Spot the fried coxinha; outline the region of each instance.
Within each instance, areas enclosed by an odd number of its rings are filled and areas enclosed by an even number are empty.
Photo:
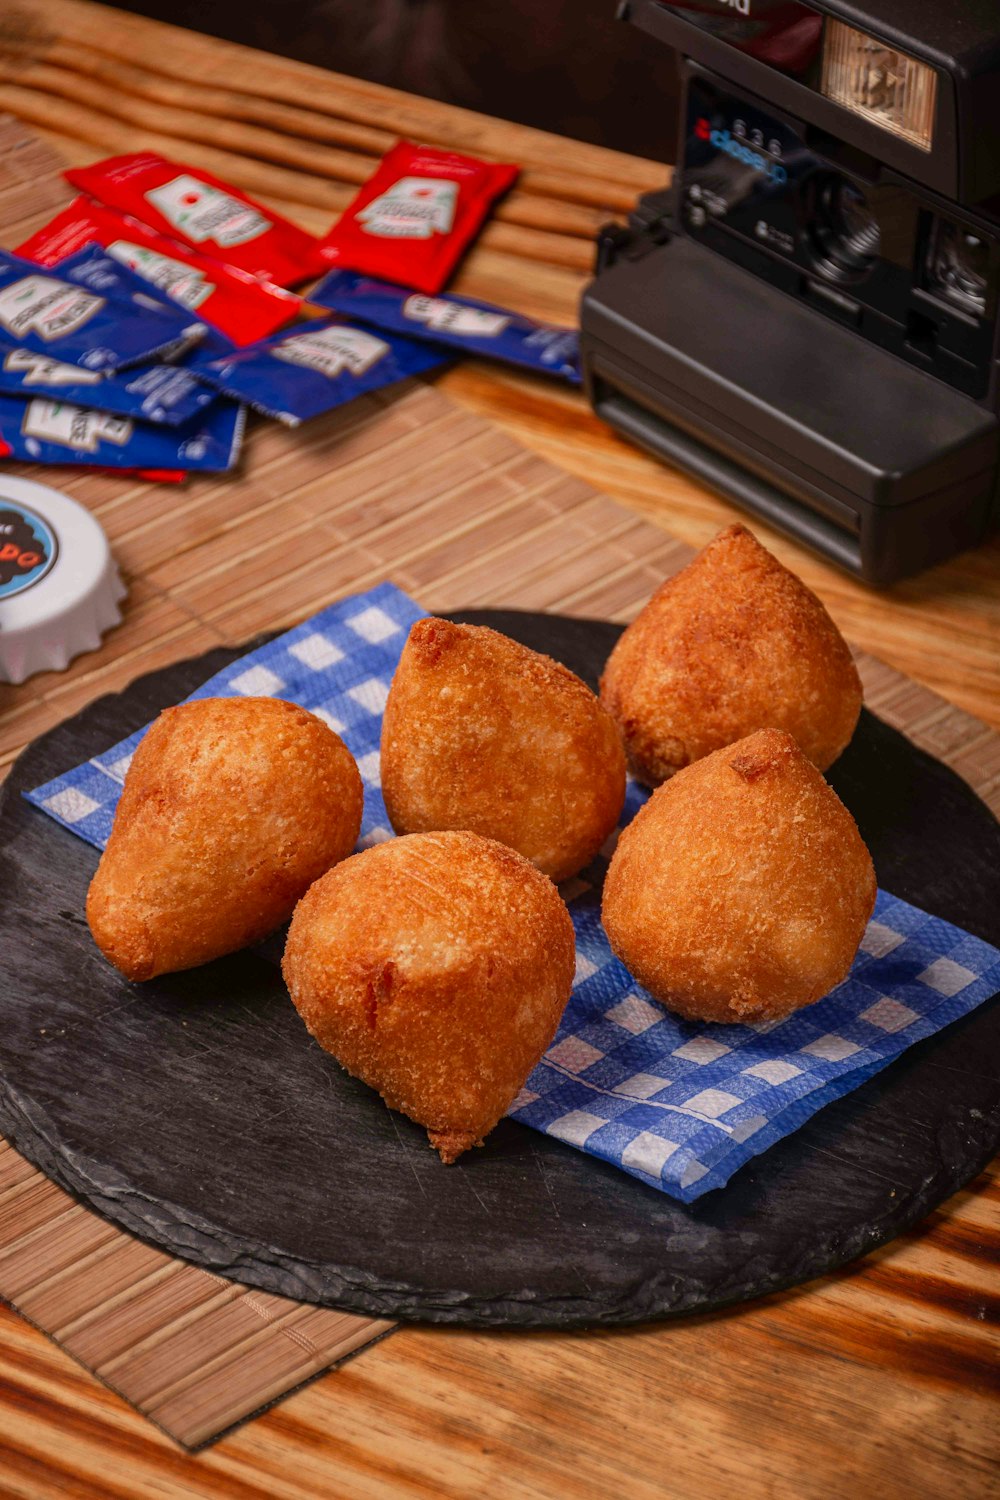
[[[602,919],[613,950],[644,987],[666,1007],[692,1020],[749,1023],[778,1018],[822,997],[846,976],[874,907],[877,886],[871,859],[851,814],[786,731],[764,729],[687,767],[658,789],[620,836],[604,885]]]
[[[470,832],[449,831],[404,836],[377,845],[339,864],[312,887],[296,909],[288,937],[282,968],[292,999],[313,1037],[349,1071],[379,1091],[386,1102],[422,1125],[445,1163],[480,1142],[505,1113],[552,1039],[572,989],[576,943],[569,913],[552,882],[516,851]]]
[[[487,627],[456,624],[433,616],[414,623],[391,685],[383,722],[381,756],[383,794],[394,829],[401,833],[463,828],[510,845],[556,881],[569,878],[590,862],[616,825],[625,796],[625,758],[615,723],[583,681],[561,664]]]
[[[320,718],[287,701],[264,697],[204,699],[164,710],[142,740],[128,769],[109,839],[88,893],[87,916],[93,937],[107,958],[131,981],[197,966],[258,941],[285,922],[311,883],[354,848],[360,828],[364,788],[355,761],[341,739]]]
[[[619,726],[632,769],[642,782],[654,787],[697,759],[766,727],[787,730],[819,771],[825,771],[845,749],[857,725],[863,690],[849,648],[820,600],[743,526],[733,525],[720,532],[690,564],[662,585],[623,634],[607,662],[601,682],[601,700]]]

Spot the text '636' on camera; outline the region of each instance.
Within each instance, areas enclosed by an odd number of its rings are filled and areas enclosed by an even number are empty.
[[[1000,296],[1000,0],[624,0],[620,14],[676,49],[683,75],[679,160],[671,190],[639,200],[629,229],[602,233],[597,276],[584,294],[582,358],[587,390],[598,413],[619,430],[877,586],[890,583],[983,540],[1000,518],[1000,392],[997,327]]]

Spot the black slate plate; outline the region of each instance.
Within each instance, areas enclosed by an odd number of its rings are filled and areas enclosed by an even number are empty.
[[[1000,1000],[922,1044],[746,1167],[725,1187],[688,1208],[596,1160],[507,1120],[456,1167],[442,1168],[420,1130],[347,1075],[309,1039],[285,994],[276,965],[282,940],[190,973],[132,987],[113,972],[93,947],[83,919],[85,893],[98,854],[24,802],[19,793],[104,749],[189,692],[238,653],[220,650],[143,678],[120,696],[102,699],[31,746],[13,769],[0,813],[0,935],[8,961],[0,1006],[0,1128],[37,1166],[128,1230],[218,1272],[284,1294],[378,1316],[485,1325],[556,1326],[629,1322],[715,1306],[783,1287],[839,1266],[911,1225],[983,1167],[1000,1141]],[[830,779],[857,817],[885,887],[991,941],[1000,940],[1000,825],[957,776],[868,713]],[[593,683],[619,631],[604,623],[489,612],[460,617],[490,624],[565,661]]]

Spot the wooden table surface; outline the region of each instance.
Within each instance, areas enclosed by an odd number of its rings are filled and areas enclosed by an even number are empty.
[[[11,1310],[0,1310],[0,1495],[31,1497],[384,1497],[695,1497],[736,1489],[749,1497],[1000,1495],[996,1405],[1000,1182],[995,1167],[912,1232],[847,1271],[733,1311],[619,1332],[519,1335],[413,1328],[399,1332],[196,1457],[187,1456]],[[211,168],[316,230],[324,230],[400,134],[524,164],[521,181],[484,232],[456,282],[458,289],[556,320],[572,321],[597,226],[665,179],[665,168],[250,51],[77,0],[26,0],[0,14],[0,103],[74,163],[144,146]],[[882,594],[870,592],[755,522],[755,530],[821,594],[850,639],[1000,728],[1000,541]],[[439,384],[453,400],[488,417],[526,445],[697,546],[736,515],[728,504],[611,436],[573,392],[472,363],[449,372]],[[0,715],[0,763],[8,763],[26,738],[158,661],[191,652],[153,628],[70,669],[14,691]],[[228,524],[220,516],[214,534],[224,554]]]

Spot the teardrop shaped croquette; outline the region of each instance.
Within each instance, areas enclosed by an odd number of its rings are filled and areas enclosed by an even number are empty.
[[[745,1022],[781,1017],[822,997],[847,975],[874,907],[877,886],[871,858],[850,813],[786,732],[766,729],[695,762],[657,790],[620,837],[605,880],[601,917],[613,950],[643,987],[664,1006],[691,1020]]]
[[[507,1110],[554,1035],[572,988],[576,946],[570,915],[551,881],[511,849],[472,833],[455,831],[410,835],[386,841],[343,862],[310,889],[294,912],[282,968],[292,999],[310,1032],[347,1070],[380,1092],[386,1103],[423,1125],[445,1163],[482,1141]]]
[[[87,895],[87,916],[92,935],[106,957],[131,981],[191,968],[256,942],[285,922],[310,884],[354,848],[362,819],[362,780],[349,749],[321,719],[293,703],[268,697],[202,699],[164,710],[144,736],[128,769],[110,836]]]
[[[590,862],[616,824],[625,796],[625,759],[616,725],[584,682],[560,664],[491,629],[431,618],[414,623],[394,677],[384,716],[381,746],[382,789],[389,816],[398,833],[464,828],[511,846],[556,881],[570,877]]]
[[[820,600],[743,526],[733,525],[720,532],[684,569],[664,583],[620,638],[608,660],[601,682],[601,700],[618,724],[632,768],[641,780],[654,787],[697,759],[763,728],[788,730],[817,769],[825,771],[847,746],[857,724],[863,691],[849,648]]]

